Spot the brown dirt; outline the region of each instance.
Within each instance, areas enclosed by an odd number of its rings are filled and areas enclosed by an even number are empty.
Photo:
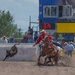
[[[74,66],[70,67],[60,66],[40,66],[40,67],[36,65],[36,62],[16,62],[6,61],[2,62],[1,60],[0,65],[0,75],[75,75],[75,67]]]
[[[28,62],[22,61],[24,62],[16,61],[18,62],[14,61],[0,61],[0,75],[75,75],[75,61],[74,63],[75,59],[75,53],[73,53],[73,55],[72,59],[67,57],[66,56],[65,61],[68,61],[66,62],[70,65],[68,66],[38,66],[37,67],[36,62]]]

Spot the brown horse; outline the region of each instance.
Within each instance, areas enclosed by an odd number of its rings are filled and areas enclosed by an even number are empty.
[[[47,61],[46,61],[48,58],[51,63],[51,59],[52,57],[56,65],[58,61],[58,57],[59,53],[58,55],[58,50],[54,48],[53,49],[50,45],[50,41],[51,42],[48,36],[46,36],[43,41],[44,45],[44,48],[43,46],[42,51],[38,59],[38,64],[39,64],[41,56],[46,56],[44,63],[45,64],[47,64]]]

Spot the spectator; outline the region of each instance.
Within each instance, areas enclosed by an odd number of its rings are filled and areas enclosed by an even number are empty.
[[[4,43],[8,43],[8,41],[6,37],[7,36],[4,36],[1,38],[3,44]]]
[[[35,43],[38,38],[38,32],[36,31],[34,35],[34,41]]]
[[[28,34],[28,43],[33,43],[33,36],[30,34]]]
[[[74,47],[69,41],[69,43],[65,42],[64,46],[65,45],[64,47],[65,53],[66,54],[72,57],[72,54]]]
[[[15,39],[13,37],[9,39],[9,43],[15,43]]]
[[[21,42],[23,43],[27,43],[28,41],[28,37],[25,35],[22,40]]]
[[[29,34],[33,35],[33,27],[32,29],[29,25],[28,33],[31,33]]]

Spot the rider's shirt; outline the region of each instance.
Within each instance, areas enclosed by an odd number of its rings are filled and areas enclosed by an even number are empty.
[[[36,44],[39,44],[40,42],[41,41],[45,38],[46,34],[41,34],[36,42]],[[49,39],[52,40],[54,38],[52,36],[48,35]]]
[[[45,38],[46,34],[41,34],[36,42],[36,44],[38,44]],[[56,49],[58,47],[56,46],[51,42],[50,41],[50,45],[51,47]],[[48,36],[51,41],[54,39],[53,38],[53,37],[49,35]]]

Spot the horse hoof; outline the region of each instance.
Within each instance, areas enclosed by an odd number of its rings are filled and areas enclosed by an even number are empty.
[[[58,64],[55,64],[55,66],[58,66]]]

